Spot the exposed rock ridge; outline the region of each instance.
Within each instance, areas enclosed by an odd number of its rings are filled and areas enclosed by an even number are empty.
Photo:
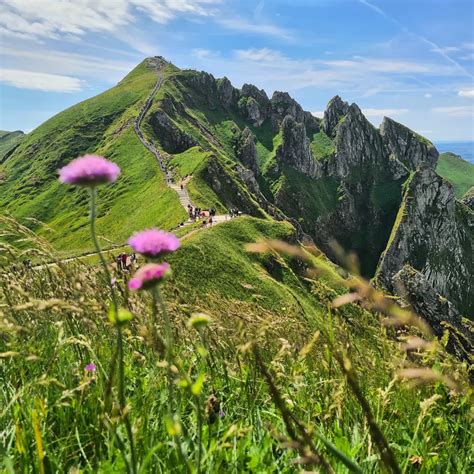
[[[416,172],[408,185],[387,247],[380,260],[376,280],[390,291],[394,292],[393,276],[408,264],[421,273],[431,287],[442,296],[449,299],[462,314],[472,316],[474,312],[474,240],[472,230],[474,222],[474,213],[466,206],[456,201],[452,186],[440,177],[430,167],[423,167]]]
[[[459,359],[468,361],[472,364],[474,351],[474,336],[472,325],[462,318],[460,313],[452,303],[434,290],[422,273],[416,270],[409,265],[405,265],[402,269],[393,276],[392,281],[397,293],[405,299],[412,307],[413,311],[417,314],[422,316],[431,327],[434,334],[438,337],[442,337],[445,331],[448,331],[447,350],[456,355]]]

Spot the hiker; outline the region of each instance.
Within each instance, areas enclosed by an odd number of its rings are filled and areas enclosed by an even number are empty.
[[[180,186],[181,190],[184,190],[184,187],[182,181]]]
[[[30,259],[25,259],[23,262],[24,268],[27,270],[31,270],[32,268],[32,263]]]
[[[209,219],[209,221],[208,221],[210,226],[212,226],[213,222],[213,220],[212,215]]]
[[[127,266],[127,254],[122,252],[121,257],[122,270],[125,270]]]

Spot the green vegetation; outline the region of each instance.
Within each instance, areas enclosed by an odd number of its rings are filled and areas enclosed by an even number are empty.
[[[121,243],[134,230],[147,226],[156,225],[171,229],[186,216],[174,192],[167,188],[155,159],[140,143],[133,130],[132,122],[156,82],[156,73],[143,62],[115,87],[95,97],[70,108],[52,118],[26,136],[10,158],[0,168],[0,207],[3,213],[8,213],[37,229],[41,226],[27,219],[33,219],[47,224],[53,231],[44,228],[40,232],[67,254],[91,249],[89,241],[85,238],[88,232],[88,197],[86,191],[75,192],[60,185],[57,179],[57,169],[79,155],[87,153],[99,153],[116,162],[122,169],[122,176],[119,182],[101,190],[103,204],[99,209],[99,221],[102,231],[101,236],[110,241]]]
[[[322,130],[317,133],[313,135],[311,142],[311,147],[314,157],[318,160],[328,157],[334,154],[335,150],[335,144],[333,140],[329,137]]]
[[[230,472],[293,473],[302,469],[323,471],[313,453],[321,455],[336,472],[348,472],[348,464],[362,472],[381,472],[383,468],[377,446],[380,441],[366,424],[369,409],[403,472],[463,472],[473,456],[470,407],[472,399],[464,368],[447,357],[442,350],[406,352],[390,331],[383,330],[376,314],[353,303],[335,309],[331,302],[346,290],[341,274],[321,257],[311,261],[319,270],[317,278],[309,278],[302,264],[276,252],[248,253],[243,247],[261,238],[294,240],[293,229],[287,224],[248,218],[241,218],[190,235],[182,241],[182,248],[169,258],[175,274],[162,288],[171,319],[174,338],[171,374],[153,343],[151,300],[147,294],[133,294],[125,290],[126,275],[117,274],[119,303],[133,313],[133,319],[123,330],[127,415],[120,412],[115,382],[108,402],[108,378],[116,344],[116,332],[106,315],[111,296],[98,269],[78,263],[16,275],[14,286],[1,279],[0,296],[3,311],[0,344],[0,363],[3,449],[0,465],[6,472],[67,472],[74,468],[83,472],[126,472],[131,455],[123,419],[130,420],[139,472],[184,472],[186,462],[191,472]],[[211,315],[210,325],[198,330],[185,324],[195,310]],[[414,381],[433,383],[410,387],[398,373],[408,367],[425,371]],[[346,371],[361,389],[357,399],[347,382]],[[33,235],[20,230],[19,237],[38,247]],[[161,311],[157,323],[158,334],[164,334],[165,323]],[[281,410],[290,415],[289,425],[285,425]],[[345,365],[338,364],[338,357],[345,357]],[[361,408],[361,395],[369,407]]]
[[[4,159],[5,155],[6,155],[23,140],[24,136],[23,132],[19,131],[10,132],[4,131],[0,131],[0,164]]]
[[[436,170],[438,174],[450,182],[454,187],[455,193],[457,198],[461,198],[474,184],[474,165],[464,160],[459,156],[448,152],[440,154]]]

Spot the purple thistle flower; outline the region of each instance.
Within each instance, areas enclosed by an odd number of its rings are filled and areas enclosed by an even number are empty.
[[[137,252],[149,258],[154,258],[161,254],[171,253],[180,247],[180,241],[176,236],[170,233],[156,229],[148,229],[134,234],[129,238],[128,242],[135,252]]]
[[[115,163],[111,162],[100,156],[94,155],[85,155],[74,160],[59,170],[59,180],[63,183],[75,185],[93,187],[102,184],[116,181],[120,173],[120,168]]]
[[[225,415],[225,413],[221,408],[219,412],[219,417],[223,418]]]
[[[148,289],[158,284],[161,280],[169,275],[171,271],[170,266],[167,262],[158,264],[154,263],[150,263],[145,265],[137,271],[132,279],[128,283],[128,288],[131,290],[135,290]]]
[[[95,364],[94,363],[90,363],[85,366],[85,370],[88,372],[94,372],[96,369],[97,368]]]

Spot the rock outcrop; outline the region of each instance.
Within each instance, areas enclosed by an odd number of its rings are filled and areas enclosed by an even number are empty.
[[[467,206],[472,210],[474,211],[474,186],[470,188],[466,194],[462,197],[461,202]]]
[[[217,88],[217,92],[219,100],[227,107],[231,106],[233,102],[237,100],[238,96],[238,92],[232,85],[230,81],[226,76],[216,81]]]
[[[391,156],[395,159],[404,164],[407,169],[414,170],[423,165],[435,169],[439,154],[435,147],[430,142],[403,125],[385,116],[380,128],[380,133],[386,146]]]
[[[347,113],[349,109],[349,105],[346,101],[345,103],[338,95],[331,99],[324,113],[324,117],[322,123],[322,128],[326,134],[330,137],[334,137],[336,133],[339,122]]]
[[[283,163],[288,164],[304,174],[313,178],[320,177],[322,170],[320,164],[314,158],[311,151],[310,142],[306,134],[305,125],[301,122],[297,122],[293,116],[287,115],[283,120],[281,127],[282,135],[282,143],[278,148],[276,154],[277,161]]]
[[[235,150],[237,158],[249,169],[253,172],[255,176],[258,176],[259,172],[257,157],[257,151],[255,143],[255,138],[249,128],[245,126],[245,129],[241,132],[236,141]]]
[[[462,360],[472,361],[472,357],[474,352],[474,334],[471,327],[465,319],[464,322],[460,313],[452,303],[434,290],[422,273],[408,265],[406,265],[392,277],[392,282],[397,293],[410,305],[415,313],[422,316],[424,320],[428,323],[437,337],[442,337],[446,331],[448,332],[447,349],[452,353]]]
[[[407,264],[420,272],[435,292],[450,300],[461,314],[473,316],[474,312],[474,236],[472,230],[474,222],[474,213],[461,203],[457,202],[451,184],[440,178],[430,167],[426,166],[415,172],[407,187],[388,245],[380,260],[377,276],[377,281],[390,291],[394,292],[393,277]]]
[[[193,146],[198,145],[198,142],[191,136],[176,126],[167,114],[160,110],[158,110],[151,114],[149,121],[152,128],[157,137],[160,141],[161,145],[166,152],[173,153],[180,153]]]
[[[305,118],[304,112],[301,106],[286,92],[275,91],[272,96],[271,102],[272,116],[272,125],[274,130],[278,130],[285,117],[289,115],[297,122],[304,122]]]

